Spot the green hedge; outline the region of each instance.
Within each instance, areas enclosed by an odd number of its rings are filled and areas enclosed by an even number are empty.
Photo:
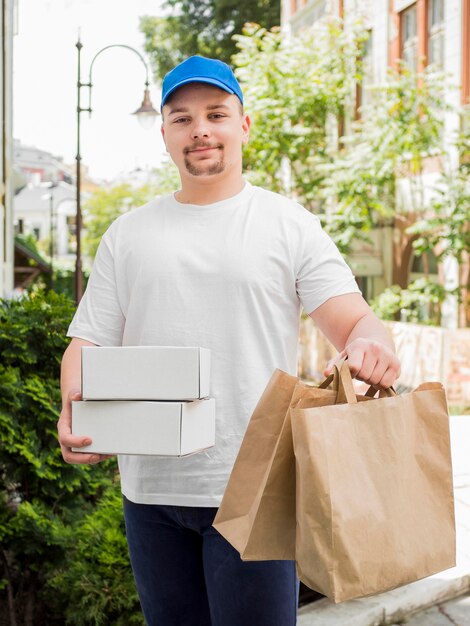
[[[15,301],[0,300],[0,473],[0,622],[28,626],[75,624],[143,624],[127,555],[115,460],[110,460],[95,466],[68,465],[63,461],[57,441],[56,426],[61,404],[59,381],[61,357],[68,344],[66,330],[75,309],[71,298],[51,292],[35,291]]]

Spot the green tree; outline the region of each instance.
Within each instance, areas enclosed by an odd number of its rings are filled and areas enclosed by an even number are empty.
[[[441,306],[449,292],[441,285],[423,277],[411,282],[405,290],[396,284],[385,290],[371,302],[371,307],[381,320],[386,320],[411,322],[439,326],[441,322]]]
[[[458,283],[457,290],[460,303],[459,325],[463,327],[470,325],[470,132],[463,130],[457,137],[455,144],[458,150],[459,158],[458,168],[448,166],[436,184],[434,189],[435,195],[426,211],[413,225],[408,228],[408,233],[418,236],[412,244],[418,256],[432,251],[440,261],[448,257],[455,259],[458,265]]]
[[[220,59],[230,64],[232,55],[236,52],[236,45],[232,35],[242,32],[243,25],[247,22],[256,22],[267,28],[280,24],[280,0],[166,0],[162,7],[172,12],[165,17],[146,16],[141,18],[140,28],[145,37],[145,50],[149,56],[156,78],[160,79],[177,64],[189,56],[197,54]]]
[[[347,59],[355,55],[365,36],[365,29],[358,24],[348,34],[343,30],[341,20],[332,18],[315,24],[312,29],[300,32],[295,38],[286,39],[278,29],[267,30],[255,24],[246,25],[242,35],[236,37],[240,51],[234,58],[236,73],[242,84],[247,111],[252,119],[250,140],[244,152],[245,167],[251,180],[272,190],[295,195],[308,209],[317,211],[322,207],[317,193],[325,175],[319,167],[328,160],[331,149],[332,121],[342,115],[349,93],[354,87],[355,76],[350,72]]]
[[[398,70],[389,69],[386,83],[372,88],[370,104],[362,109],[361,119],[352,124],[350,132],[342,138],[338,152],[320,166],[324,176],[319,192],[326,205],[333,208],[325,217],[325,226],[343,252],[348,254],[355,238],[367,238],[367,234],[372,228],[393,218],[397,227],[405,228],[425,209],[425,186],[422,176],[425,158],[441,154],[444,114],[447,107],[443,97],[444,76],[428,70],[418,75],[401,66]],[[397,191],[398,180],[405,178],[410,190],[405,205]]]

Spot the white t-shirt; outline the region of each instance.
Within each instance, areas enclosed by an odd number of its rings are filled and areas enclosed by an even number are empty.
[[[208,205],[181,204],[171,195],[155,199],[138,209],[119,217],[103,235],[85,293],[67,333],[103,346],[137,345],[200,346],[211,350],[211,395],[216,401],[216,446],[186,458],[121,455],[119,461],[123,494],[136,503],[193,506],[218,506],[253,410],[275,367],[296,375],[299,326],[301,306],[309,314],[332,296],[359,291],[353,276],[331,239],[323,232],[318,218],[294,201],[246,183],[242,191],[233,197]]]

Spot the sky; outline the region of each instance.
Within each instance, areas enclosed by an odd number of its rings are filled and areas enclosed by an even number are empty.
[[[81,81],[87,83],[91,60],[100,49],[110,44],[125,44],[135,48],[145,57],[143,50],[144,39],[138,28],[140,15],[160,15],[161,0],[18,0],[17,34],[14,39],[13,115],[14,137],[23,144],[43,149],[63,158],[68,163],[73,163],[76,155],[77,129],[76,117],[77,97],[77,42],[79,30],[82,44],[81,67]],[[99,55],[93,66],[92,115],[81,113],[81,149],[82,163],[88,166],[91,177],[109,180],[137,168],[157,167],[166,154],[160,132],[160,117],[150,130],[144,130],[132,112],[140,107],[143,97],[145,77],[145,68],[138,56],[128,49],[113,48]],[[160,88],[154,85],[150,70],[150,95],[155,109],[160,110]],[[88,87],[81,89],[82,107],[88,107]]]

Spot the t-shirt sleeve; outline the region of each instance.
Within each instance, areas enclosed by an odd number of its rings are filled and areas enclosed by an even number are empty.
[[[305,230],[304,244],[301,248],[302,252],[299,261],[296,282],[297,293],[305,312],[309,314],[326,302],[329,298],[350,293],[360,293],[359,289],[351,270],[343,258],[333,241],[323,230],[317,216],[310,215],[309,225]]]
[[[125,320],[119,301],[118,296],[113,253],[113,243],[109,228],[100,242],[85,292],[81,300],[67,332],[67,337],[76,337],[87,340],[102,346],[118,346],[122,344],[122,338]]]

